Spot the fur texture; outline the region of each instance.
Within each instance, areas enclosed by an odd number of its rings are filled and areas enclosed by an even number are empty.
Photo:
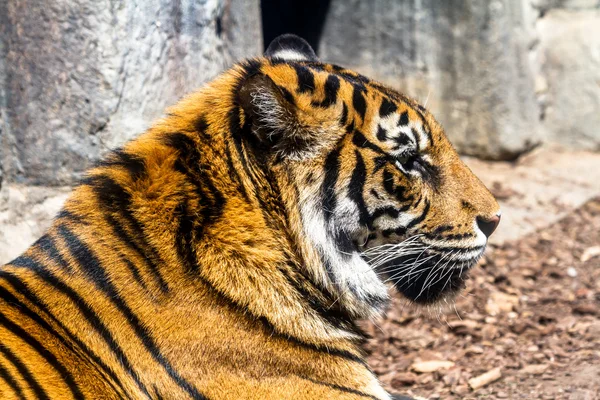
[[[0,269],[0,398],[176,399],[389,399],[359,351],[363,336],[354,321],[379,315],[387,301],[386,277],[413,301],[429,303],[458,291],[464,274],[481,255],[487,239],[476,222],[497,219],[498,205],[487,190],[462,163],[432,116],[413,100],[347,69],[315,61],[303,44],[287,38],[274,47],[275,55],[240,63],[169,110],[167,116],[138,138],[106,157],[73,192],[48,232],[20,257]]]

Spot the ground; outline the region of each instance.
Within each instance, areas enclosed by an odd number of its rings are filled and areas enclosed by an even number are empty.
[[[598,399],[600,391],[600,197],[595,197],[550,225],[510,240],[510,235],[491,245],[486,257],[472,272],[467,288],[454,305],[424,309],[417,308],[396,296],[384,319],[365,327],[373,337],[366,346],[370,364],[389,391],[433,399],[553,399],[586,400]],[[505,205],[511,198],[516,202],[524,197],[509,185],[491,184]],[[504,175],[508,183],[510,175]]]

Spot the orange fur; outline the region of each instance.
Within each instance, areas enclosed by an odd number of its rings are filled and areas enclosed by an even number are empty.
[[[476,215],[494,215],[498,204],[459,159],[433,118],[409,99],[349,71],[318,63],[276,63],[266,57],[233,67],[203,89],[168,110],[168,116],[93,169],[72,194],[47,234],[23,255],[0,270],[0,398],[38,398],[41,392],[51,398],[84,398],[333,399],[389,398],[364,362],[360,348],[361,335],[353,320],[379,313],[333,282],[326,274],[319,251],[306,240],[299,205],[317,195],[317,187],[324,178],[326,154],[340,146],[340,182],[352,180],[358,150],[341,118],[346,107],[347,119],[370,140],[375,141],[373,125],[384,96],[394,103],[399,114],[406,110],[411,121],[424,117],[434,142],[428,155],[444,176],[441,187],[432,187],[423,182],[406,188],[407,193],[445,193],[430,200],[432,213],[419,228],[422,233],[453,220],[469,230]],[[252,116],[265,110],[248,108],[238,96],[255,76],[266,76],[274,87],[259,95],[283,108],[264,137]],[[282,138],[299,147],[286,155],[287,146],[270,153],[269,144],[278,140],[272,125],[280,122],[297,136]],[[367,109],[364,118],[352,107],[354,90],[350,77],[362,82]],[[315,90],[300,92],[296,64],[311,69]],[[332,105],[314,106],[327,100],[327,79],[339,75],[339,89]],[[367,169],[374,169],[376,155],[360,148]],[[364,180],[366,189],[382,187],[375,173]],[[293,97],[295,109],[285,103],[285,91]],[[397,176],[397,185],[405,184],[404,178]],[[340,183],[331,190],[344,191]],[[467,209],[459,199],[469,199]]]

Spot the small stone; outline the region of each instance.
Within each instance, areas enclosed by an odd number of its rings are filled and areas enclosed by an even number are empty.
[[[576,269],[573,267],[569,267],[567,270],[567,275],[572,278],[577,277],[578,273]]]
[[[574,306],[572,310],[574,314],[589,315],[594,315],[598,313],[598,309],[595,305],[591,304],[587,303],[589,304],[581,304]]]
[[[410,386],[416,383],[417,376],[413,373],[409,372],[405,372],[401,373],[396,373],[391,380],[391,386],[396,389],[401,388],[405,386]]]
[[[467,386],[465,385],[459,385],[451,389],[451,393],[462,396],[468,394],[469,390]]]
[[[548,368],[548,365],[544,364],[531,364],[533,365],[528,365],[523,368],[519,371],[521,374],[534,375],[540,375],[544,373]]]
[[[448,369],[454,366],[456,363],[449,361],[437,361],[432,361],[415,362],[411,367],[411,369],[419,373],[426,373],[438,371],[444,369]]]
[[[508,394],[506,392],[500,391],[501,392],[497,392],[496,395],[497,398],[508,398]]]
[[[593,246],[584,250],[580,259],[582,261],[580,262],[585,262],[595,257],[600,255],[600,246]]]
[[[508,294],[501,292],[492,292],[486,304],[485,309],[488,314],[492,316],[497,315],[501,313],[507,313],[515,310],[513,309],[518,306],[519,302],[518,296]]]
[[[468,383],[470,387],[474,390],[476,390],[485,386],[501,378],[502,376],[500,368],[495,368],[483,374],[473,378],[469,379]]]
[[[476,354],[482,354],[484,353],[484,349],[481,347],[476,345],[472,345],[466,349],[466,353],[469,354],[469,353]]]
[[[498,329],[496,326],[492,325],[485,325],[483,328],[481,333],[484,340],[492,340],[496,338],[498,334]]]
[[[593,339],[596,341],[600,341],[600,321],[596,321],[589,325],[586,331],[586,337]]]

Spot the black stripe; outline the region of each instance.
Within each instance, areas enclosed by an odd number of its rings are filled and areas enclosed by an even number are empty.
[[[64,239],[70,252],[88,278],[95,284],[97,288],[105,293],[107,297],[123,315],[131,326],[139,340],[143,343],[147,350],[177,384],[195,399],[205,399],[205,397],[179,374],[161,352],[147,328],[139,319],[136,314],[132,311],[121,296],[104,269],[100,261],[87,245],[84,243],[65,226],[58,226],[59,233]]]
[[[0,297],[7,301],[12,305],[18,307],[20,312],[24,314],[60,341],[66,347],[75,353],[79,354],[83,353],[83,356],[102,369],[95,368],[101,374],[105,373],[117,384],[123,393],[126,393],[125,389],[113,370],[109,367],[84,343],[77,337],[60,321],[52,314],[44,303],[34,294],[29,289],[26,284],[21,281],[17,277],[6,271],[0,271],[0,277],[2,278],[27,300],[42,312],[64,331],[69,340],[77,346],[75,347],[60,334],[43,318],[38,314],[33,311],[24,303],[18,299],[6,289],[0,286]],[[111,381],[107,382],[118,392]]]
[[[178,207],[178,213],[180,214],[178,227],[176,237],[176,245],[179,256],[183,264],[187,266],[188,269],[195,269],[199,267],[198,261],[195,253],[194,244],[194,225],[193,221],[194,215],[189,213],[188,207],[185,199]]]
[[[476,251],[483,251],[486,247],[485,245],[465,248],[466,247],[444,246],[438,246],[430,245],[427,250],[435,251],[441,253],[446,253],[453,252],[459,255],[468,253]]]
[[[349,316],[344,312],[333,305],[327,305],[323,304],[323,299],[315,295],[315,292],[319,293],[319,289],[317,289],[309,278],[303,274],[301,269],[296,266],[291,266],[291,270],[298,273],[299,276],[290,276],[290,271],[284,266],[278,266],[278,270],[283,274],[290,286],[297,290],[302,299],[306,300],[308,304],[316,313],[333,326],[358,334],[360,334],[360,330]],[[364,362],[360,358],[352,356],[352,361]],[[349,358],[351,354],[346,352],[343,358]],[[294,339],[295,344],[301,342]],[[305,343],[300,345],[306,347]]]
[[[415,219],[409,223],[406,227],[407,230],[415,226],[420,223],[426,218],[428,213],[430,209],[430,202],[426,199],[426,204],[424,209],[420,216]]]
[[[83,298],[78,295],[77,292],[59,279],[42,265],[36,261],[26,256],[22,256],[9,263],[13,266],[26,268],[36,274],[39,278],[52,286],[58,291],[66,296],[79,308],[80,312],[96,332],[101,336],[108,346],[114,353],[116,358],[120,361],[124,368],[134,380],[141,391],[148,397],[151,397],[137,374],[133,369],[127,357],[108,329]]]
[[[388,237],[392,234],[395,234],[399,236],[404,236],[402,235],[406,234],[406,228],[401,226],[401,227],[389,229],[386,229],[382,231],[382,235],[387,238]]]
[[[334,214],[337,203],[336,191],[335,187],[339,175],[340,165],[340,158],[339,160],[341,149],[339,145],[329,153],[324,164],[325,176],[322,184],[321,191],[322,204],[325,220],[328,222]]]
[[[230,148],[228,143],[225,143],[224,150],[225,148],[225,157],[228,169],[229,175],[233,180],[236,184],[238,190],[246,201],[251,201],[246,191],[246,189],[240,177],[238,169],[234,166]]]
[[[113,216],[105,213],[105,219],[108,224],[121,243],[138,254],[138,255],[147,265],[157,284],[163,293],[169,292],[168,286],[159,271],[159,267],[156,261],[157,255],[150,250],[151,255],[146,252],[137,244],[135,240]],[[134,263],[123,255],[122,259],[130,270],[136,280],[143,288],[147,290],[147,287]]]
[[[426,180],[434,191],[439,192],[442,184],[443,175],[441,172],[439,167],[435,165],[430,163],[419,157],[416,162],[413,163],[415,169],[420,172],[424,180]]]
[[[365,99],[363,93],[365,91],[365,87],[361,85],[353,85],[353,106],[355,110],[360,116],[363,121],[365,117],[367,106],[366,100]]]
[[[367,148],[380,154],[386,154],[383,150],[374,144],[369,141],[359,130],[355,130],[353,134],[353,143],[358,147],[363,148]]]
[[[432,131],[430,126],[428,122],[423,113],[427,110],[419,104],[417,104],[417,107],[418,108],[414,109],[420,117],[421,119],[422,124],[424,128],[423,129],[425,133],[428,138],[428,145],[431,146],[433,145]]]
[[[451,230],[455,228],[451,225],[440,225],[432,232],[430,234],[437,235]]]
[[[398,218],[399,214],[399,210],[395,207],[391,206],[387,206],[376,209],[372,214],[371,217],[374,220],[384,215],[387,215],[395,219]]]
[[[387,193],[391,195],[394,195],[396,191],[395,181],[395,177],[394,176],[388,169],[384,169],[383,174],[382,180],[383,186]]]
[[[6,382],[11,388],[15,394],[19,399],[21,399],[25,400],[25,396],[24,395],[21,387],[19,384],[10,373],[10,372],[1,365],[0,366],[0,378]]]
[[[45,391],[33,376],[29,370],[21,360],[11,351],[2,343],[0,343],[0,352],[17,370],[21,375],[22,378],[26,381],[28,385],[33,391],[38,399],[43,400],[50,399]]]
[[[372,227],[372,221],[369,215],[369,212],[364,200],[364,188],[366,177],[366,167],[361,153],[357,150],[355,150],[356,163],[348,187],[348,196],[357,206],[359,213],[359,223],[363,226],[367,226],[370,230]]]
[[[71,392],[76,399],[83,399],[83,395],[72,375],[58,359],[55,355],[51,352],[35,338],[27,333],[24,329],[9,319],[2,313],[0,311],[0,325],[10,331],[18,337],[37,352],[40,356],[44,358],[48,364],[52,366],[60,375],[62,379],[69,388]]]
[[[275,85],[278,90],[280,91],[284,98],[290,105],[294,106],[296,105],[296,101],[294,97],[291,92],[284,87],[283,86]]]
[[[202,236],[205,229],[222,215],[226,201],[225,196],[212,184],[212,178],[207,171],[209,167],[203,160],[195,142],[191,137],[181,133],[173,133],[166,138],[166,143],[178,151],[179,158],[175,163],[175,169],[186,177],[195,188],[195,192],[199,199],[200,207],[199,212],[190,211],[184,203],[180,204],[177,211],[179,218],[179,226],[176,237],[178,251],[184,266],[188,271],[197,271],[199,267],[198,263],[187,254],[193,247],[193,239],[198,239]]]
[[[352,258],[352,252],[356,250],[355,245],[351,238],[349,233],[342,229],[334,231],[333,238],[338,250],[341,252],[341,256],[347,259]]]
[[[405,187],[401,185],[395,185],[395,178],[393,173],[392,173],[386,168],[384,170],[382,179],[384,188],[389,194],[394,196],[399,202],[404,202],[413,200],[411,196],[407,196]]]
[[[315,86],[315,81],[313,73],[306,67],[297,64],[293,64],[293,66],[296,71],[298,79],[298,86],[297,91],[300,93],[313,93]]]
[[[397,143],[398,146],[405,146],[411,143],[412,141],[409,137],[409,136],[402,132],[398,132],[397,136],[393,137],[394,142]]]
[[[66,261],[56,247],[53,239],[49,233],[43,236],[35,242],[33,246],[38,248],[45,253],[46,253],[49,258],[49,260],[55,262],[61,268],[65,270],[70,273],[74,272],[73,271],[70,265]]]
[[[88,224],[81,216],[77,215],[70,211],[65,209],[63,209],[56,215],[55,219],[65,219],[84,225],[88,225]]]
[[[209,126],[204,115],[200,115],[196,120],[194,124],[194,128],[196,132],[200,134],[204,139],[208,141],[212,141],[212,137],[209,135],[207,131]]]
[[[121,167],[127,170],[131,177],[134,181],[143,178],[146,174],[146,168],[144,159],[136,155],[128,153],[121,149],[118,149],[109,154],[106,158],[98,163],[98,166],[108,168],[117,167]]]
[[[405,126],[409,124],[409,118],[408,111],[404,111],[401,115],[399,120],[398,122],[398,126]],[[415,140],[418,140],[417,136],[416,138],[415,136]]]
[[[381,200],[382,198],[378,192],[373,188],[370,191],[371,195],[377,199],[377,200]]]
[[[334,75],[329,75],[326,80],[324,84],[324,97],[323,101],[319,102],[313,101],[312,106],[326,108],[336,103],[338,91],[340,87],[340,81],[338,77]]]
[[[345,102],[343,100],[342,105],[343,105],[342,114],[340,118],[340,124],[343,128],[348,122],[348,108]]]
[[[393,113],[397,111],[397,106],[387,98],[383,97],[381,106],[380,107],[379,114],[381,118],[384,118]]]
[[[161,394],[159,390],[156,385],[153,386],[154,390],[155,398],[157,400],[164,400],[164,398]]]
[[[85,178],[84,184],[90,185],[105,211],[104,215],[107,221],[111,226],[114,232],[128,245],[142,255],[148,262],[147,264],[153,276],[163,293],[169,293],[169,286],[162,276],[159,267],[162,261],[156,249],[150,244],[146,238],[145,231],[143,224],[136,219],[131,212],[131,195],[120,185],[110,177],[102,175]],[[132,231],[135,233],[135,238],[126,233],[122,222],[117,221],[110,213],[113,212],[123,218],[124,222],[130,226]]]
[[[132,275],[134,279],[142,288],[145,292],[149,292],[149,290],[141,275],[139,270],[135,264],[124,254],[120,252],[117,252],[119,258],[125,265]]]
[[[376,135],[378,140],[383,141],[385,141],[387,138],[387,130],[385,129],[380,125],[378,125],[378,130]]]

